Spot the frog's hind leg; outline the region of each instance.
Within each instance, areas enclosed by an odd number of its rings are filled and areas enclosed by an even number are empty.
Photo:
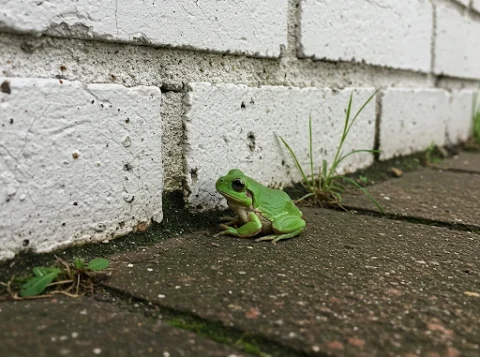
[[[301,218],[297,216],[285,216],[274,220],[272,223],[272,228],[276,234],[270,235],[258,239],[255,241],[270,241],[274,244],[280,240],[292,238],[296,236],[302,232],[306,226],[306,222]]]

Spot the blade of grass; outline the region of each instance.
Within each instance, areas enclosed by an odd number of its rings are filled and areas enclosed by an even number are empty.
[[[347,130],[346,136],[349,132],[352,126],[360,114],[363,110],[375,96],[379,90],[378,88],[367,100],[360,108],[355,115],[350,124]]]
[[[310,114],[309,119],[309,147],[310,159],[311,179],[311,187],[313,187],[315,186],[314,175],[314,165],[312,152],[313,150],[312,145],[313,147],[312,132],[312,118]]]
[[[326,160],[323,160],[322,163],[322,167],[321,169],[322,171],[320,176],[319,187],[320,190],[323,190],[325,186],[327,177],[328,164]]]
[[[331,192],[331,193],[335,198],[336,199],[338,204],[340,204],[342,201],[342,197],[340,193],[335,192]]]
[[[350,183],[362,191],[375,205],[380,211],[381,213],[385,214],[384,210],[383,209],[379,203],[371,196],[367,189],[366,189],[358,184],[357,182],[350,178],[343,176],[338,176],[338,178],[340,178]]]
[[[333,184],[330,186],[330,190],[335,191],[339,193],[343,193],[345,192],[345,188],[342,186],[338,184]]]
[[[327,179],[334,173],[333,168],[340,155],[341,150],[347,134],[347,130],[349,126],[349,124],[351,109],[353,98],[353,91],[350,95],[349,102],[347,108],[346,116],[343,130],[339,145],[335,154],[332,165],[328,173]]]
[[[279,136],[281,140],[288,150],[293,158],[296,164],[296,165],[300,172],[303,178],[308,185],[309,181],[302,167],[299,162],[295,153],[294,152],[285,140],[280,136]],[[309,189],[311,192],[315,192],[314,187],[311,187],[309,184]]]
[[[317,194],[314,192],[310,192],[312,193],[309,193],[296,200],[298,202],[302,201],[306,199],[315,195]]]
[[[341,162],[348,157],[353,154],[365,152],[368,153],[379,153],[382,151],[380,150],[374,150],[367,149],[363,150],[354,150],[351,152],[344,155],[337,160],[337,162],[335,162],[335,170]]]

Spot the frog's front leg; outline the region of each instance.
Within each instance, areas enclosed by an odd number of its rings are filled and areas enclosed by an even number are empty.
[[[260,232],[262,228],[262,223],[259,217],[253,212],[248,213],[248,222],[237,229],[226,225],[225,224],[221,225],[221,228],[224,229],[220,234],[230,235],[241,238],[249,238],[254,236]]]
[[[305,229],[306,223],[303,219],[297,216],[283,216],[276,219],[272,222],[272,228],[276,234],[270,235],[258,239],[255,241],[270,241],[274,244],[280,240],[294,237],[301,233]]]

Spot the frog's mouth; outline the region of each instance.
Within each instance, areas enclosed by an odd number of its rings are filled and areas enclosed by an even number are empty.
[[[236,202],[244,202],[245,200],[240,197],[237,197],[225,192],[220,192],[220,194],[227,198],[228,201],[229,199]],[[251,200],[252,198],[252,193],[249,191],[247,190],[243,193],[245,193],[245,197],[246,197]]]

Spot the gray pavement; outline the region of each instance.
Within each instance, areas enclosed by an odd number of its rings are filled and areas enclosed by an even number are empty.
[[[8,302],[0,303],[0,356],[248,356],[348,356],[455,357],[480,355],[480,239],[479,232],[480,154],[461,154],[458,159],[443,162],[436,168],[422,169],[368,188],[390,214],[387,218],[369,213],[376,208],[362,195],[346,195],[344,205],[355,208],[357,214],[302,206],[308,228],[298,237],[273,245],[269,243],[214,235],[218,231],[217,227],[171,238],[136,251],[118,253],[111,257],[113,272],[104,289],[123,302],[100,302],[90,298]],[[201,331],[181,322],[178,328],[167,325],[178,314],[179,321],[190,318],[202,325]],[[146,314],[134,307],[139,301],[158,312]],[[238,340],[249,341],[239,345]]]
[[[207,320],[219,320],[226,326],[233,326],[254,335],[259,335],[311,355],[329,352],[336,355],[357,356],[363,353],[370,356],[384,356],[386,351],[399,355],[417,352],[446,354],[450,349],[474,356],[479,354],[480,318],[480,284],[478,259],[480,248],[477,234],[398,221],[318,209],[304,209],[309,228],[300,237],[274,245],[231,238],[213,238],[211,232],[200,232],[154,246],[146,252],[117,256],[114,266],[116,273],[108,282],[110,286],[169,308],[193,313]]]
[[[457,155],[450,159],[446,160],[434,165],[434,167],[456,171],[464,171],[476,173],[480,173],[480,156],[478,153],[468,152],[462,152],[461,154]]]
[[[160,319],[149,318],[137,313],[131,313],[106,302],[100,302],[87,298],[64,298],[10,302],[0,304],[0,356],[9,357],[38,357],[71,356],[77,357],[100,356],[132,357],[137,356],[210,356],[214,357],[229,356],[247,356],[236,348],[220,344],[186,331],[165,325]]]
[[[436,169],[423,169],[406,174],[400,178],[391,180],[369,187],[368,191],[381,205],[386,213],[401,216],[406,216],[454,224],[476,227],[480,228],[480,178],[479,174],[434,170]],[[342,203],[346,207],[355,209],[379,211],[365,195],[359,193],[355,195],[346,195]]]

